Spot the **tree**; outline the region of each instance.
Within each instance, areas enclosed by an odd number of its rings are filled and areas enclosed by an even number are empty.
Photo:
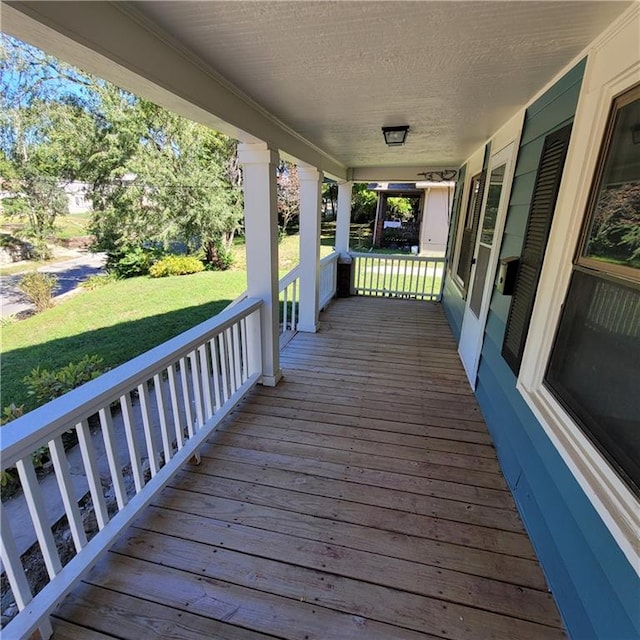
[[[411,198],[403,197],[389,197],[387,200],[387,212],[388,216],[403,221],[409,221],[414,215],[414,211]]]
[[[97,238],[96,248],[117,251],[147,243],[169,245],[177,241],[192,250],[202,249],[208,261],[220,267],[228,263],[225,257],[242,217],[241,175],[238,165],[235,141],[204,126],[190,121],[44,54],[39,50],[6,36],[0,36],[0,62],[2,98],[0,149],[2,153],[3,187],[16,194],[9,207],[14,214],[26,217],[36,236],[43,241],[54,226],[55,219],[66,207],[63,191],[65,181],[79,180],[90,184],[94,211],[92,230]]]
[[[327,216],[327,211],[331,209],[331,215],[335,218],[337,210],[338,185],[334,182],[324,182],[322,185],[322,197],[324,208],[324,215]]]
[[[375,217],[377,202],[377,193],[368,189],[366,183],[357,183],[353,185],[352,198],[352,221],[356,223],[361,223],[373,221]]]
[[[121,249],[151,241],[167,246],[176,242],[183,243],[190,250],[203,249],[206,261],[219,268],[228,266],[228,252],[242,216],[241,193],[236,175],[235,146],[228,138],[205,127],[169,112],[154,104],[140,99],[131,100],[124,93],[119,97],[112,94],[109,103],[111,111],[106,123],[117,123],[115,130],[109,124],[101,134],[103,142],[101,156],[96,158],[96,189],[100,206],[91,226],[104,250]],[[234,175],[235,185],[229,178]]]
[[[300,204],[300,200],[299,196],[300,190],[299,180],[296,166],[286,161],[281,161],[277,171],[277,202],[279,225],[282,232],[286,232],[290,230],[294,223],[299,222]]]
[[[7,199],[3,209],[6,214],[25,219],[27,223],[27,235],[35,239],[36,251],[45,257],[46,240],[53,230],[56,217],[67,210],[67,200],[64,191],[65,183],[75,179],[82,173],[84,160],[89,152],[93,119],[83,106],[80,93],[69,91],[69,81],[74,76],[79,83],[82,76],[36,49],[5,36],[0,36],[0,150],[2,154],[3,189],[14,196]],[[61,78],[68,78],[66,91],[60,84]],[[90,80],[83,81],[84,87]]]

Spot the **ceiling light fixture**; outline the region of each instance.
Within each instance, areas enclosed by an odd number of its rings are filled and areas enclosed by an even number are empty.
[[[388,146],[400,146],[404,144],[406,139],[407,133],[409,129],[409,125],[400,125],[396,126],[392,126],[382,127],[382,130],[385,142]]]

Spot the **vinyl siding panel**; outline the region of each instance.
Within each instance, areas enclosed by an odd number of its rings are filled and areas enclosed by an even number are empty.
[[[456,341],[459,342],[461,331],[465,304],[461,292],[453,282],[450,276],[447,276],[443,290],[443,297],[442,302],[446,316]]]
[[[487,332],[481,358],[476,394],[493,438],[502,468],[540,560],[571,637],[581,640],[586,639],[621,640],[638,637],[638,578],[601,519],[520,395],[511,391],[515,386],[515,377],[500,355],[500,350]]]
[[[476,395],[494,441],[502,468],[558,604],[570,637],[579,640],[623,640],[640,638],[638,577],[600,517],[516,388],[516,378],[502,357],[501,351],[511,298],[493,291],[479,367]],[[570,122],[574,115],[586,62],[582,60],[527,110],[504,233],[501,243],[500,256],[520,255],[539,161],[545,136]],[[458,339],[465,303],[452,289],[445,292],[445,308],[454,333]]]

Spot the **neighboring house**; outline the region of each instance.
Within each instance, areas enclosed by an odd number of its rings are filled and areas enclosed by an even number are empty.
[[[421,255],[432,256],[444,256],[446,248],[453,193],[455,182],[441,181],[424,181],[412,183],[370,183],[369,188],[377,192],[378,199],[374,227],[374,245],[380,246],[386,229],[397,229],[409,239],[402,244],[411,246],[413,250]],[[387,202],[388,197],[401,197],[418,199],[419,215],[405,222],[393,220],[388,211]]]
[[[88,213],[93,210],[91,198],[89,197],[90,189],[90,184],[79,181],[73,181],[62,184],[63,188],[68,200],[68,214],[79,214]]]
[[[244,173],[249,298],[261,300],[260,319],[250,318],[252,344],[261,347],[261,383],[274,386],[279,382],[276,169],[281,156],[298,161],[301,193],[300,331],[318,330],[320,187],[324,174],[339,182],[336,249],[347,253],[352,182],[412,182],[425,168],[458,170],[447,245],[447,261],[442,303],[471,386],[490,430],[503,471],[571,638],[623,640],[640,637],[640,272],[637,241],[640,164],[640,4],[631,2],[457,3],[138,3],[135,9],[112,3],[55,3],[5,3],[2,28],[84,68],[238,138]],[[412,125],[405,146],[389,149],[382,144],[380,126],[400,122]],[[371,359],[376,357],[376,339],[371,340]]]

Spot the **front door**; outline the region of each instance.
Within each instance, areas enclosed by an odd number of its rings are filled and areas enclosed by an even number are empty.
[[[459,353],[471,385],[475,389],[476,379],[489,305],[494,282],[500,244],[499,240],[502,234],[508,202],[509,190],[507,182],[511,177],[511,167],[514,142],[492,156],[488,174],[488,182],[485,188],[485,199],[481,215],[475,246],[464,315],[459,346]]]

